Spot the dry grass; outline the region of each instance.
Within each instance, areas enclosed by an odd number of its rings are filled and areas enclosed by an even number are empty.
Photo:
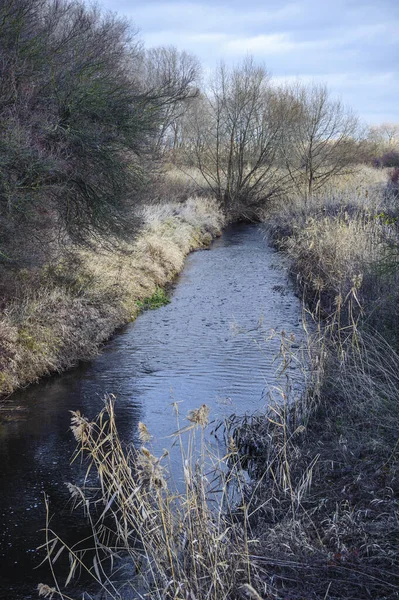
[[[308,198],[293,194],[289,194],[283,201],[279,200],[271,207],[267,207],[260,215],[261,219],[269,224],[271,231],[279,240],[291,234],[294,228],[301,228],[309,217],[333,216],[344,209],[350,214],[358,211],[378,213],[382,207],[386,207],[387,201],[384,192],[388,179],[388,170],[374,169],[362,165],[350,175],[334,178],[325,185],[322,191]]]
[[[284,402],[271,406],[267,418],[255,418],[239,431],[239,445],[247,451],[253,482],[251,493],[252,504],[248,512],[250,525],[258,538],[257,560],[269,574],[270,597],[296,600],[328,598],[334,600],[377,598],[393,599],[399,597],[399,443],[397,424],[399,420],[399,357],[388,343],[378,336],[358,333],[356,345],[340,343],[338,352],[330,337],[321,339],[319,334],[313,341],[314,380],[302,402],[295,406],[287,407]]]
[[[66,583],[70,581],[81,568],[89,572],[110,598],[123,598],[124,591],[118,589],[105,565],[113,561],[118,567],[120,557],[129,562],[133,572],[130,581],[124,581],[124,588],[129,587],[135,597],[162,600],[216,600],[246,598],[260,599],[266,589],[261,570],[251,558],[255,545],[247,516],[246,487],[235,444],[231,442],[225,456],[217,459],[207,448],[204,439],[209,413],[206,404],[188,414],[188,426],[181,426],[176,408],[178,427],[174,441],[180,448],[184,482],[178,491],[165,465],[166,457],[155,457],[151,451],[151,436],[144,424],[138,425],[142,448],[122,449],[115,423],[113,398],[108,398],[104,409],[94,422],[90,422],[78,413],[72,413],[72,430],[78,443],[77,457],[82,454],[88,462],[88,474],[94,469],[99,481],[98,493],[71,485],[70,490],[78,505],[83,504],[93,529],[93,546],[88,561],[87,552],[64,545],[55,532],[47,528],[47,558],[54,576],[54,586],[39,584],[39,595],[67,598],[56,576],[53,564],[63,552],[69,555],[71,568]]]
[[[190,197],[208,197],[211,192],[209,186],[198,168],[187,166],[182,164],[178,166],[172,163],[164,163],[162,167],[152,175],[152,180],[147,197],[144,197],[144,203],[148,205],[163,203],[181,203],[186,201]]]
[[[88,459],[88,474],[94,469],[100,481],[99,491],[69,486],[78,504],[84,505],[93,528],[95,543],[90,553],[65,545],[51,528],[47,529],[47,558],[54,576],[54,586],[39,585],[40,594],[67,599],[53,566],[61,552],[68,554],[71,567],[67,582],[81,569],[90,573],[112,598],[123,598],[128,586],[137,598],[201,600],[243,599],[270,600],[350,600],[367,598],[392,599],[399,597],[399,444],[397,428],[399,417],[399,357],[382,338],[359,334],[357,346],[348,345],[345,356],[326,351],[326,340],[317,335],[313,345],[315,383],[297,406],[288,405],[286,392],[270,406],[266,417],[255,417],[232,425],[224,459],[213,457],[203,440],[209,412],[205,405],[187,415],[188,425],[179,423],[175,441],[180,447],[185,488],[177,490],[164,463],[168,456],[157,458],[151,452],[151,434],[143,424],[138,425],[143,448],[123,450],[116,431],[112,398],[97,419],[91,423],[78,413],[72,415],[72,429],[78,444],[76,458],[82,454]],[[110,564],[117,566],[121,555],[133,565],[134,574],[120,589],[111,581]],[[288,372],[293,356],[290,337],[283,336],[281,346],[282,370]]]
[[[322,195],[326,197],[338,194],[342,192],[351,193],[352,197],[356,197],[360,198],[364,197],[365,193],[372,191],[374,192],[386,184],[389,176],[389,169],[378,169],[362,164],[349,173],[333,177],[327,181],[322,190]]]
[[[66,597],[57,580],[52,562],[62,551],[69,554],[72,578],[80,567],[87,570],[107,589],[110,598],[124,597],[111,581],[106,565],[121,553],[129,557],[136,572],[129,583],[139,598],[211,600],[245,598],[287,600],[348,600],[374,598],[391,600],[399,598],[399,423],[398,291],[398,239],[395,206],[383,193],[382,173],[362,169],[356,178],[307,202],[296,198],[268,216],[274,241],[287,251],[312,324],[309,348],[312,369],[309,387],[299,404],[290,407],[283,389],[279,401],[272,403],[266,417],[249,419],[236,425],[223,461],[210,457],[205,448],[203,434],[207,419],[206,406],[190,414],[187,427],[180,428],[175,439],[181,449],[184,490],[176,490],[161,459],[150,452],[150,434],[143,423],[139,429],[144,448],[124,450],[115,429],[112,399],[94,423],[74,413],[72,430],[100,483],[98,495],[87,497],[87,490],[71,486],[71,492],[88,510],[96,540],[90,555],[65,545],[48,527],[47,553],[56,580],[52,587],[41,585],[39,591],[43,597]],[[162,273],[151,264],[173,265],[179,256],[176,247],[189,251],[186,231],[198,231],[189,216],[196,212],[188,204],[184,227],[178,229],[179,243],[158,245],[158,227],[168,238],[175,227],[162,206],[146,215],[147,230],[138,247],[143,256],[152,256],[142,270],[152,269],[150,280],[162,281]],[[288,372],[291,358],[290,338],[281,339],[282,368]],[[211,208],[201,204],[203,221]],[[191,435],[186,447],[181,439],[186,431]],[[243,469],[244,464],[253,478],[250,484]],[[203,442],[197,455],[197,438]]]
[[[134,242],[110,250],[101,246],[89,250],[72,252],[56,263],[35,271],[18,273],[17,296],[6,301],[0,320],[0,395],[8,394],[17,388],[53,371],[61,371],[97,353],[102,342],[109,338],[117,327],[134,319],[139,311],[139,303],[173,279],[183,266],[185,256],[194,249],[208,246],[214,237],[220,234],[224,219],[215,202],[207,198],[190,198],[184,203],[154,204],[143,211],[143,228]]]
[[[397,265],[398,255],[396,251],[398,231],[397,220],[397,208],[385,194],[385,184],[379,180],[383,175],[381,171],[362,168],[348,187],[343,184],[334,191],[307,201],[297,198],[275,208],[269,216],[268,228],[275,243],[290,255],[292,273],[312,311],[317,311],[317,319],[339,320],[338,325],[348,324],[363,312],[371,325],[386,328],[390,326],[390,319],[383,325],[380,320],[396,313],[396,300],[399,283]],[[368,182],[364,177],[368,173]]]
[[[374,181],[370,187],[356,192],[346,186],[326,198],[318,197],[307,203],[295,198],[288,209],[274,213],[270,227],[275,243],[287,250],[292,262],[292,272],[303,294],[313,333],[310,340],[312,378],[307,392],[299,404],[287,408],[284,402],[272,407],[267,419],[255,419],[240,431],[242,448],[250,449],[250,464],[254,479],[253,500],[255,508],[250,512],[251,524],[259,539],[259,560],[270,573],[274,598],[344,600],[366,598],[399,598],[399,401],[398,312],[398,238],[395,207]]]

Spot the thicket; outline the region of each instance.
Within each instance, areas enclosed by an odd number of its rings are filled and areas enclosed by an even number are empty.
[[[397,200],[386,192],[386,174],[363,167],[354,180],[333,182],[331,188],[305,202],[301,197],[292,198],[287,206],[277,205],[268,218],[268,228],[275,243],[287,252],[291,260],[291,273],[303,297],[309,341],[308,357],[311,375],[306,393],[295,406],[274,406],[267,418],[255,418],[241,433],[241,444],[249,449],[255,482],[259,547],[262,563],[269,565],[273,573],[273,597],[346,599],[353,598],[396,598],[399,590],[398,549],[399,480],[398,457],[398,298],[399,292]],[[291,360],[298,359],[287,335],[283,342],[287,379]]]
[[[188,98],[196,95],[197,62],[186,54],[170,49],[146,52],[133,28],[125,20],[75,0],[7,0],[0,5],[0,216],[1,262],[5,264],[40,263],[41,254],[46,258],[59,242],[90,242],[94,236],[108,237],[130,235],[135,222],[135,208],[140,202],[140,190],[149,184],[148,160],[152,158],[169,113]]]
[[[393,167],[398,168],[399,166],[399,152],[392,150],[385,153],[381,156],[373,159],[373,166],[379,168],[389,167]]]

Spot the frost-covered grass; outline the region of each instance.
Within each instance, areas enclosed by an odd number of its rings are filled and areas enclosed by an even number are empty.
[[[134,240],[111,249],[99,244],[88,250],[76,250],[65,255],[63,259],[33,272],[18,273],[17,295],[3,301],[4,307],[0,320],[0,394],[6,394],[49,373],[66,369],[98,352],[102,342],[109,338],[117,327],[134,319],[140,310],[140,303],[173,279],[183,266],[185,256],[192,250],[206,246],[219,234],[225,219],[212,199],[191,197],[184,203],[153,204],[143,210],[143,228]]]
[[[399,248],[397,199],[386,194],[386,179],[380,180],[382,172],[362,168],[357,176],[309,200],[294,198],[268,213],[268,228],[275,244],[286,251],[291,260],[291,272],[303,297],[305,312],[310,323],[310,384],[301,402],[285,410],[278,409],[272,419],[257,419],[246,429],[242,443],[257,450],[253,472],[256,483],[259,555],[273,574],[274,598],[347,600],[360,598],[397,598],[399,591],[398,535],[399,503],[398,423],[399,419],[399,319],[398,308],[399,286]],[[283,453],[285,459],[282,470],[277,459]],[[283,480],[276,476],[280,471],[285,475]]]

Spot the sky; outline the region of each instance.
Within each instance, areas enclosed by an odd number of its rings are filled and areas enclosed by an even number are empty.
[[[128,17],[140,31],[140,36],[147,47],[171,45],[194,54],[200,59],[205,70],[211,69],[222,59],[228,64],[236,64],[248,54],[252,54],[256,61],[265,65],[276,81],[297,80],[326,83],[332,94],[354,110],[365,123],[399,122],[399,0],[213,0],[99,0],[103,7]]]

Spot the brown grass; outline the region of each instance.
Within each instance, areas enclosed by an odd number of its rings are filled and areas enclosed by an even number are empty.
[[[187,599],[246,598],[286,600],[348,600],[372,598],[392,600],[399,597],[399,391],[398,264],[398,239],[395,204],[382,193],[382,182],[373,181],[374,172],[369,172],[370,182],[366,186],[364,169],[360,171],[360,188],[354,180],[307,202],[296,198],[267,217],[274,241],[290,255],[293,275],[303,296],[308,317],[310,375],[309,388],[298,403],[290,406],[283,388],[279,400],[271,403],[267,415],[232,424],[225,463],[210,464],[206,469],[194,453],[195,443],[190,443],[188,453],[181,444],[186,492],[172,491],[166,471],[148,449],[150,433],[141,424],[141,436],[146,449],[123,452],[113,422],[112,402],[93,424],[74,414],[74,433],[99,476],[101,485],[99,503],[112,518],[112,534],[100,549],[105,553],[122,547],[140,568],[133,583],[141,597]],[[281,345],[282,371],[289,373],[289,362],[294,359],[289,336],[283,336]],[[189,416],[189,431],[203,431],[207,415],[205,406]],[[48,531],[48,558],[53,558],[62,546],[55,533]],[[106,573],[99,570],[101,552],[87,569],[110,586]],[[63,595],[57,583],[53,589],[42,585],[41,594]],[[74,572],[81,556],[68,547]],[[99,535],[110,534],[103,520],[99,520]],[[212,495],[210,477],[218,481],[216,497]],[[243,466],[250,471],[252,482],[248,482]],[[85,492],[71,488],[83,500]]]
[[[289,207],[273,214],[269,226],[275,242],[287,251],[292,261],[292,272],[304,297],[309,319],[311,369],[312,377],[306,394],[298,405],[288,407],[283,403],[272,407],[267,419],[255,419],[240,431],[242,448],[251,449],[250,463],[254,481],[254,509],[249,513],[251,525],[259,539],[259,561],[271,574],[273,598],[321,599],[399,598],[399,391],[399,335],[397,307],[398,291],[398,238],[395,207],[374,184],[355,195],[350,187],[337,190],[333,196],[314,198],[308,203],[295,199]]]
[[[115,426],[112,397],[96,420],[91,423],[78,413],[72,413],[72,429],[78,443],[77,456],[84,455],[88,461],[88,469],[97,472],[101,488],[94,497],[91,490],[69,486],[79,504],[84,505],[95,533],[96,544],[88,558],[87,552],[66,546],[53,530],[47,527],[47,556],[56,584],[39,586],[40,594],[68,598],[56,575],[54,563],[62,550],[69,555],[71,567],[67,582],[82,568],[91,574],[113,599],[124,596],[113,582],[106,558],[114,557],[116,567],[120,553],[135,566],[135,574],[127,583],[139,598],[170,599],[266,599],[287,600],[385,598],[394,600],[399,595],[399,508],[398,419],[399,357],[383,339],[358,334],[356,347],[348,345],[345,357],[333,352],[331,338],[320,340],[320,334],[313,340],[314,376],[307,393],[299,403],[291,407],[282,388],[280,400],[271,403],[267,415],[232,424],[225,457],[217,460],[205,446],[204,434],[209,412],[205,405],[187,415],[187,426],[179,422],[175,442],[180,446],[185,489],[176,490],[165,463],[167,456],[155,457],[151,452],[151,434],[143,424],[138,425],[143,448],[123,450]],[[281,368],[285,372],[293,359],[290,337],[283,336],[281,346]]]
[[[399,287],[397,263],[398,255],[396,251],[398,231],[397,218],[397,208],[384,193],[385,186],[382,182],[378,183],[369,174],[369,182],[365,181],[364,167],[358,174],[358,180],[353,180],[349,188],[342,185],[332,193],[312,198],[307,202],[299,198],[295,198],[269,213],[268,229],[274,242],[288,253],[291,260],[291,271],[311,310],[317,312],[317,318],[331,320],[339,318],[339,325],[347,324],[363,312],[369,324],[380,329],[390,313],[396,315],[396,298]],[[381,172],[377,170],[376,177],[381,177]]]
[[[113,398],[107,398],[104,409],[94,422],[90,422],[78,413],[72,413],[72,430],[78,443],[77,456],[82,455],[88,462],[88,473],[95,469],[99,482],[98,492],[70,485],[70,491],[78,504],[83,504],[93,529],[94,547],[88,562],[87,552],[66,546],[53,530],[47,527],[47,558],[54,576],[54,586],[39,584],[39,594],[68,598],[56,575],[54,564],[63,551],[69,555],[71,568],[66,583],[70,581],[81,568],[89,572],[110,598],[120,598],[124,595],[111,580],[111,573],[103,566],[110,557],[118,567],[118,554],[129,562],[134,573],[127,584],[137,597],[161,600],[217,600],[245,598],[261,599],[266,589],[262,576],[262,569],[250,558],[256,543],[248,526],[245,479],[234,442],[222,459],[214,456],[204,442],[204,432],[208,422],[209,411],[206,405],[190,412],[187,418],[188,425],[181,424],[176,405],[178,428],[174,441],[180,448],[184,482],[178,491],[165,464],[166,456],[154,457],[150,444],[151,435],[143,423],[138,427],[143,447],[123,449],[115,424]]]
[[[208,246],[214,237],[220,234],[224,219],[215,202],[207,198],[189,198],[185,203],[154,204],[143,211],[144,226],[135,241],[109,250],[100,245],[90,250],[69,252],[62,260],[35,271],[24,271],[17,274],[18,281],[16,294],[6,302],[0,320],[0,395],[8,394],[17,388],[55,371],[61,371],[97,353],[102,343],[111,336],[117,327],[134,319],[139,311],[139,303],[173,279],[183,266],[185,256],[194,249]]]

